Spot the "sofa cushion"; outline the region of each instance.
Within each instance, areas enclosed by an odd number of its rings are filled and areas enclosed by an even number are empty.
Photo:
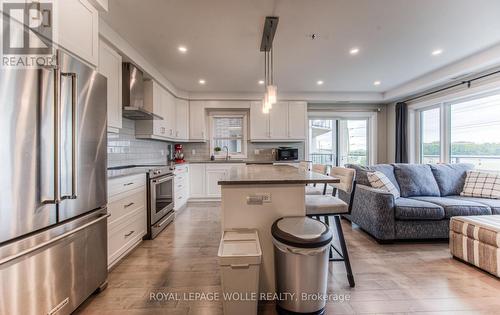
[[[491,199],[474,197],[456,196],[448,196],[448,198],[453,198],[455,199],[469,201],[481,204],[483,204],[490,207],[492,214],[500,214],[500,200],[498,199]]]
[[[394,174],[394,167],[389,164],[380,164],[369,166],[364,166],[357,164],[346,164],[345,167],[355,169],[356,173],[356,180],[357,184],[359,184],[367,186],[371,186],[367,176],[367,172],[373,172],[378,171],[386,175],[389,180],[393,183],[399,191],[399,186]]]
[[[426,196],[440,196],[439,188],[429,165],[419,164],[393,164],[394,168],[394,172],[396,179],[399,184],[401,195],[401,197]]]
[[[399,198],[395,200],[395,218],[398,220],[440,220],[445,218],[444,208],[436,204],[428,202],[413,199],[405,198]]]
[[[382,173],[378,171],[374,171],[376,172],[369,172],[367,173],[368,179],[372,187],[383,190],[389,192],[394,195],[396,199],[400,197],[400,193],[399,191],[391,181]]]
[[[473,169],[475,165],[464,163],[457,164],[431,164],[429,165],[439,188],[441,196],[460,195],[463,189],[465,182],[467,171]]]
[[[424,201],[433,203],[443,207],[444,209],[446,219],[455,216],[483,215],[491,215],[492,212],[489,206],[475,202],[455,198],[441,197],[436,197],[422,196],[420,197],[412,197],[412,199]]]

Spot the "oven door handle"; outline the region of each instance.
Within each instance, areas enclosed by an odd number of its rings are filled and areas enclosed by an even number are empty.
[[[160,184],[169,180],[173,179],[175,175],[170,175],[166,176],[160,179],[154,179],[151,181],[155,184]]]

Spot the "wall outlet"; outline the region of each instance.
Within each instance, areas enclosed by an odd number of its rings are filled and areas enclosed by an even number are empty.
[[[161,156],[165,156],[165,150],[160,150],[160,152]]]
[[[263,203],[271,203],[271,193],[262,193],[259,195],[261,195]]]
[[[255,155],[260,155],[260,150],[259,149],[255,149],[254,152]]]
[[[193,156],[196,155],[196,151],[197,150],[193,149],[192,148],[191,153]]]

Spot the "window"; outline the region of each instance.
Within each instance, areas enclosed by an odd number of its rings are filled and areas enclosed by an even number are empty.
[[[368,165],[368,119],[323,119],[311,118],[309,121],[309,159],[314,163],[341,166],[350,163],[355,164]]]
[[[246,158],[247,154],[247,115],[246,114],[215,114],[211,115],[211,143],[210,148],[212,153],[217,158],[224,158],[226,155],[226,148],[231,158]],[[222,149],[219,151],[215,150],[218,148]]]
[[[500,92],[495,94],[489,94],[441,104],[437,107],[423,109],[417,117],[420,134],[419,150],[420,154],[419,159],[421,163],[436,163],[440,162],[459,163],[469,163],[474,164],[476,169],[500,171]]]
[[[441,149],[440,134],[440,107],[420,111],[421,131],[421,142],[420,153],[421,151],[420,161],[423,163],[436,163],[440,162]]]
[[[477,169],[496,170],[500,170],[500,94],[475,99],[453,104],[450,107],[450,120],[451,130],[450,137],[451,141],[450,158],[451,163],[473,163]]]

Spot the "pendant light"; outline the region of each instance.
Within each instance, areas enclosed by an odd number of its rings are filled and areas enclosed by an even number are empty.
[[[265,61],[264,64],[264,78],[265,76],[264,85],[265,88],[262,109],[263,113],[268,114],[272,107],[277,101],[277,87],[274,83],[274,69],[273,46],[272,44],[276,30],[279,18],[275,16],[268,16],[265,21],[261,44],[260,51],[264,52]]]

